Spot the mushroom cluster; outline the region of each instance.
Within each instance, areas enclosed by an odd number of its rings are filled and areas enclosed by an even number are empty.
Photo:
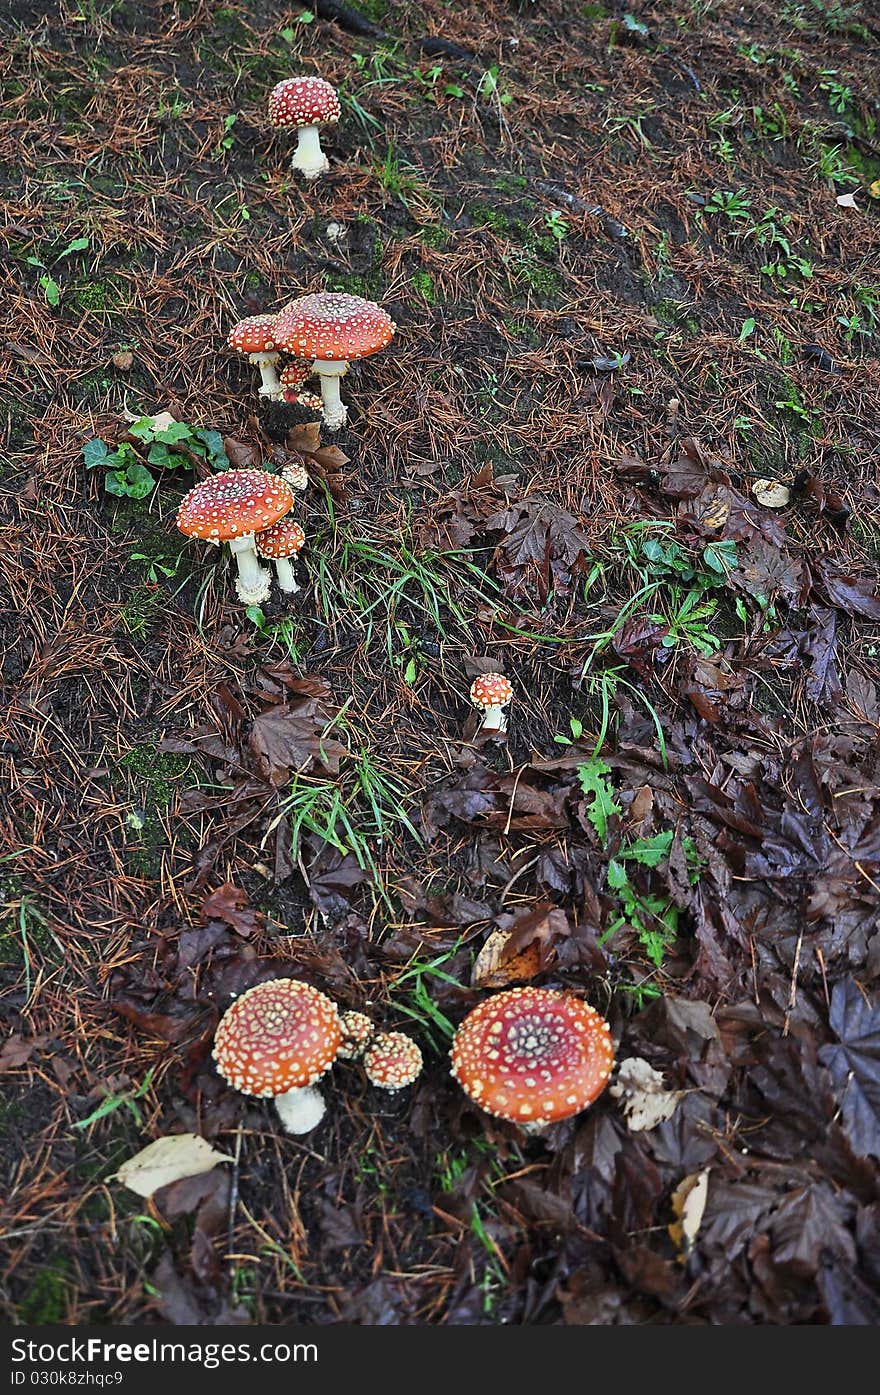
[[[226,471],[209,477],[198,484],[184,497],[177,514],[177,528],[186,535],[217,544],[227,542],[236,560],[238,569],[236,592],[244,605],[260,605],[269,595],[271,576],[259,563],[255,535],[264,532],[290,511],[295,501],[290,486],[279,477],[262,470],[239,469]]]
[[[213,1056],[219,1075],[242,1094],[272,1099],[286,1131],[295,1135],[310,1132],[327,1112],[324,1097],[315,1087],[337,1060],[362,1061],[369,1083],[393,1093],[413,1083],[422,1071],[422,1053],[414,1041],[401,1032],[376,1033],[372,1021],[365,1014],[349,1011],[340,1015],[336,1004],[319,990],[300,980],[280,978],[261,983],[243,993],[224,1014],[215,1033]]]
[[[286,304],[277,314],[256,316],[240,321],[229,334],[228,344],[260,368],[262,380],[259,395],[273,401],[283,401],[322,411],[327,430],[336,431],[347,421],[347,410],[340,398],[339,380],[348,372],[350,363],[375,354],[388,346],[397,328],[388,313],[376,303],[345,293],[325,292],[303,296]],[[305,389],[306,380],[313,375],[319,378],[321,398]],[[276,365],[282,352],[292,359],[277,375]]]

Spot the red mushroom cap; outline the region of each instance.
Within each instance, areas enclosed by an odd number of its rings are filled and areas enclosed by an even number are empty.
[[[528,986],[503,992],[479,1004],[464,1020],[455,1034],[452,1047],[452,1073],[467,1094],[487,1113],[508,1121],[540,1127],[580,1112],[602,1092],[608,1083],[614,1058],[609,1025],[598,1012],[573,994]]]
[[[342,293],[326,292],[304,296],[281,309],[275,321],[275,336],[279,346],[286,352],[307,360],[340,361],[357,360],[375,353],[386,347],[395,333],[395,325],[386,311],[376,304],[360,297]]]
[[[342,1043],[338,1054],[341,1059],[355,1060],[360,1058],[374,1034],[374,1025],[370,1018],[365,1014],[352,1010],[340,1014],[340,1024],[342,1032]]]
[[[376,1035],[363,1057],[363,1063],[367,1079],[375,1086],[390,1091],[397,1091],[413,1083],[421,1073],[423,1061],[421,1050],[413,1040],[402,1032],[390,1032]]]
[[[285,365],[278,377],[282,388],[296,391],[302,387],[311,373],[311,364],[300,361],[295,361]]]
[[[304,529],[288,515],[267,529],[263,530],[256,535],[255,544],[257,552],[263,557],[281,559],[296,555],[304,545],[305,539]]]
[[[285,481],[265,471],[252,469],[223,471],[200,482],[184,498],[177,513],[177,528],[188,536],[219,541],[226,541],[265,529],[289,512],[294,502],[293,493]]]
[[[229,333],[227,341],[231,348],[243,354],[276,352],[277,346],[274,341],[274,331],[275,315],[264,314],[246,318],[238,322]]]
[[[272,89],[269,99],[269,115],[271,124],[275,127],[285,129],[332,124],[338,122],[341,112],[338,96],[331,84],[318,77],[308,76],[283,80]]]
[[[470,690],[471,701],[478,706],[484,707],[508,705],[513,696],[512,686],[506,677],[498,673],[489,673],[478,676],[474,681]]]
[[[247,991],[233,1003],[220,1022],[216,1032],[213,1055],[218,1070],[227,1082],[242,1093],[262,1097],[272,1097],[313,1084],[323,1076],[336,1058],[341,1040],[337,1004],[311,985],[293,979],[276,979],[259,984]]]

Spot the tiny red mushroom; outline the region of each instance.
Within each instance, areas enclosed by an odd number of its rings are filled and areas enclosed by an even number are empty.
[[[220,1074],[233,1088],[251,1096],[272,1097],[287,1132],[304,1133],[315,1127],[325,1112],[323,1097],[314,1087],[335,1061],[342,1038],[336,1003],[315,988],[301,981],[281,978],[261,983],[242,994],[228,1010],[218,1025],[212,1054]]]
[[[423,1062],[422,1053],[416,1042],[401,1032],[386,1032],[375,1036],[363,1056],[363,1064],[367,1078],[374,1086],[393,1092],[411,1085],[421,1073]]]
[[[301,171],[307,180],[313,180],[328,170],[329,163],[321,147],[319,132],[320,127],[337,123],[341,113],[338,96],[331,84],[318,77],[308,76],[283,80],[272,89],[269,99],[269,115],[271,124],[279,130],[297,129],[298,144],[291,160],[291,169]]]
[[[259,315],[246,318],[236,324],[229,333],[227,342],[232,349],[247,356],[249,361],[260,369],[261,377],[260,395],[274,401],[281,401],[282,395],[276,365],[280,357],[274,338],[274,315]]]
[[[311,367],[307,362],[294,361],[285,365],[280,374],[280,385],[284,400],[290,402],[295,400],[296,395],[303,387],[311,372]]]
[[[325,422],[329,430],[337,430],[346,423],[347,411],[340,398],[339,380],[347,371],[350,362],[372,355],[388,345],[396,328],[388,313],[376,304],[360,297],[341,293],[326,292],[306,296],[289,303],[279,312],[274,325],[275,338],[281,350],[298,358],[311,360],[320,382]]]
[[[508,705],[513,696],[512,685],[504,675],[497,673],[487,673],[477,677],[472,684],[470,691],[471,701],[484,712],[480,730],[485,730],[502,732],[506,730],[507,720],[503,708]]]
[[[588,1106],[607,1086],[615,1057],[609,1026],[597,1011],[571,993],[528,986],[506,991],[482,1002],[461,1022],[452,1043],[452,1074],[464,1090],[484,1112],[517,1124],[533,1133],[553,1122],[573,1116]]]
[[[229,470],[209,477],[198,484],[184,498],[177,513],[177,526],[185,535],[216,543],[227,542],[236,559],[238,570],[236,590],[240,600],[247,605],[259,605],[268,598],[272,575],[260,565],[255,548],[254,535],[270,526],[288,513],[294,502],[292,491],[286,481],[263,470]]]
[[[340,1024],[342,1032],[342,1044],[338,1052],[339,1058],[347,1060],[357,1060],[361,1058],[375,1032],[373,1023],[367,1015],[350,1009],[340,1015]]]
[[[300,588],[296,582],[290,558],[295,559],[305,542],[305,533],[301,526],[288,515],[267,529],[257,534],[255,539],[256,551],[262,557],[274,561],[279,586],[282,591],[289,594],[297,592]]]

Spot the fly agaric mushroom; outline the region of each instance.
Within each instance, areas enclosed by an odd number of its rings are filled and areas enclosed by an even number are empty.
[[[227,342],[232,349],[247,356],[250,363],[260,368],[261,384],[259,395],[273,401],[282,401],[282,391],[275,365],[280,357],[274,338],[274,315],[259,315],[244,319],[237,323],[229,333]]]
[[[256,551],[262,557],[274,561],[279,588],[288,595],[300,590],[295,578],[290,559],[296,557],[304,545],[305,535],[302,527],[287,515],[270,527],[257,534],[255,540]]]
[[[285,79],[272,89],[269,99],[269,117],[272,125],[279,130],[298,129],[298,144],[291,160],[291,169],[301,171],[307,180],[313,180],[328,170],[329,163],[320,145],[319,127],[337,123],[342,112],[336,90],[325,80],[312,76]]]
[[[200,482],[184,498],[177,513],[177,528],[186,535],[215,543],[227,542],[236,559],[238,570],[236,590],[240,600],[246,605],[259,605],[268,598],[272,575],[260,565],[255,548],[255,533],[265,530],[289,512],[294,502],[292,491],[285,481],[262,470],[247,469],[221,472]]]
[[[280,472],[281,478],[294,490],[303,491],[307,488],[309,481],[308,473],[303,466],[294,464],[286,464]]]
[[[421,1073],[423,1061],[421,1050],[415,1042],[402,1032],[390,1032],[376,1035],[363,1057],[363,1064],[367,1078],[372,1085],[393,1092],[411,1085]]]
[[[318,374],[321,388],[324,420],[329,430],[337,430],[345,424],[347,412],[340,399],[339,380],[347,372],[350,362],[372,355],[388,345],[396,328],[388,313],[376,304],[360,297],[341,293],[326,292],[306,296],[291,302],[280,311],[274,323],[274,334],[279,347],[296,358],[312,360],[312,371]]]
[[[507,719],[503,709],[512,700],[513,690],[507,678],[498,673],[489,673],[478,676],[474,681],[470,690],[470,700],[484,712],[480,730],[504,732],[507,727]]]
[[[374,1033],[374,1026],[370,1018],[364,1014],[350,1009],[340,1015],[340,1024],[342,1032],[342,1043],[338,1053],[339,1059],[356,1060],[361,1058]]]
[[[326,1112],[323,1097],[314,1087],[335,1061],[342,1037],[336,1003],[312,986],[297,980],[280,978],[259,984],[243,993],[220,1020],[212,1053],[219,1072],[228,1083],[243,1094],[273,1099],[285,1129],[299,1135],[314,1128]]]
[[[285,366],[281,372],[279,381],[284,401],[293,401],[296,393],[302,389],[311,372],[310,364],[299,361],[293,361]]]
[[[471,1099],[488,1114],[518,1124],[528,1132],[539,1132],[550,1123],[575,1115],[588,1106],[606,1088],[615,1057],[608,1023],[593,1008],[571,993],[528,986],[505,991],[479,1004],[461,1023],[452,1042],[452,1074]]]

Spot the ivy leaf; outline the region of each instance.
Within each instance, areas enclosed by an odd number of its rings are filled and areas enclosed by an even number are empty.
[[[185,423],[174,422],[166,428],[155,432],[154,439],[158,442],[170,445],[189,440],[192,434],[190,429]]]
[[[82,447],[82,454],[87,468],[92,468],[98,465],[105,464],[110,454],[106,443],[101,438],[93,438]]]

